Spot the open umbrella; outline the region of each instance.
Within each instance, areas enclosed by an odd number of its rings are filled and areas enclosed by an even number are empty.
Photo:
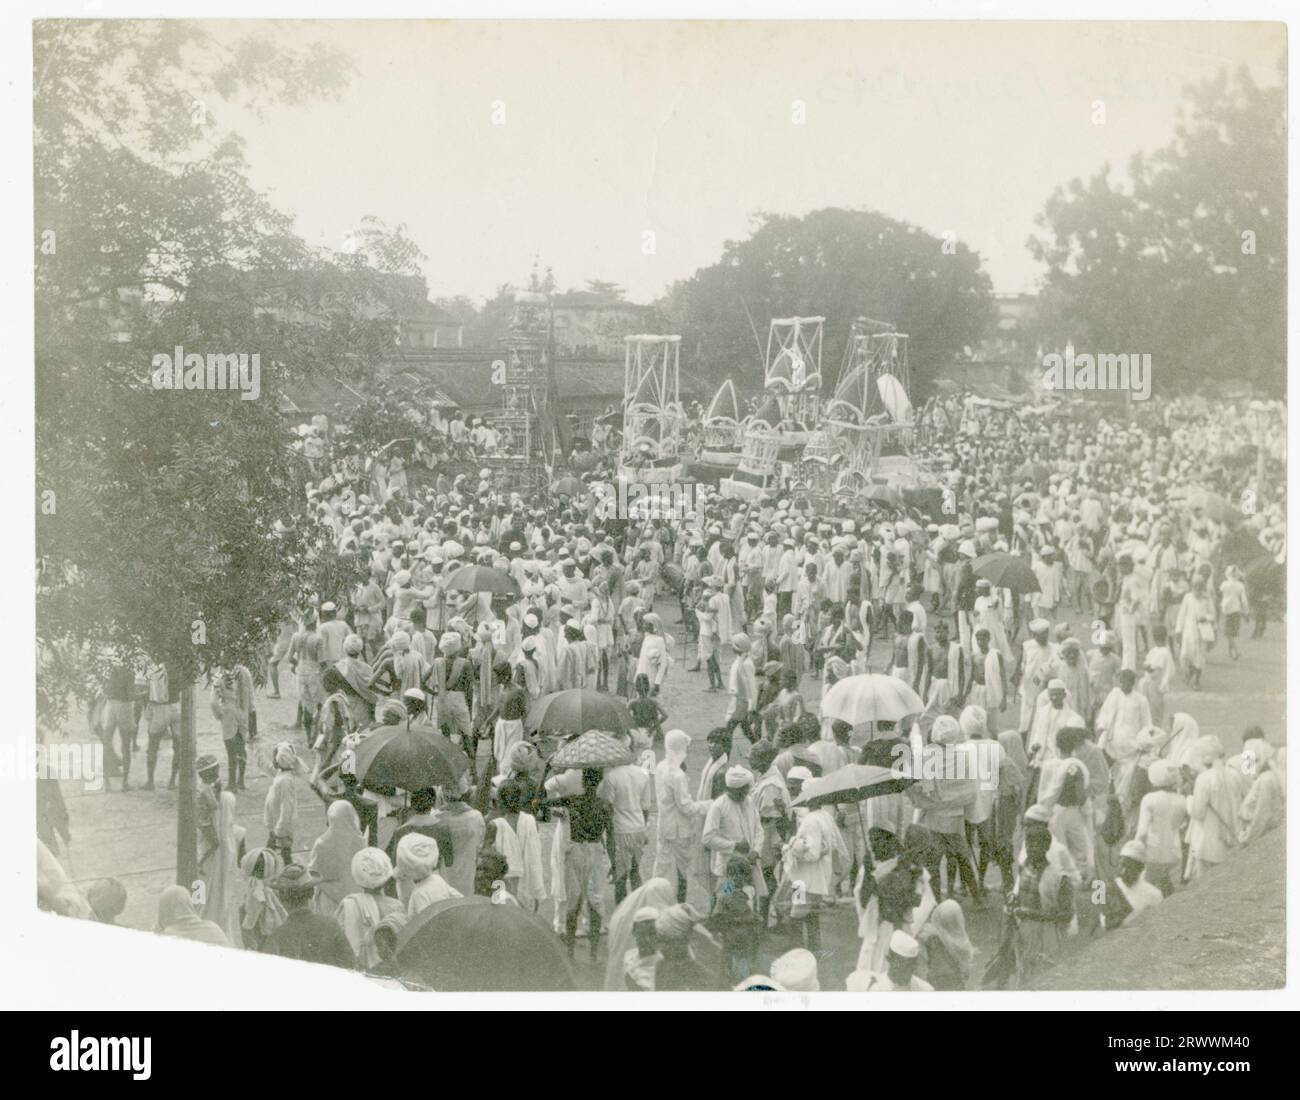
[[[622,734],[632,727],[631,716],[625,703],[615,696],[586,689],[570,689],[544,696],[530,707],[526,721],[528,730],[569,735],[589,730],[611,730]]]
[[[834,684],[822,699],[821,716],[845,722],[852,726],[858,726],[868,722],[897,721],[909,715],[921,713],[924,709],[924,702],[909,685],[893,676],[869,673],[847,677]]]
[[[855,802],[903,791],[917,781],[890,768],[876,765],[849,764],[821,777],[806,781],[794,804],[837,804]]]
[[[467,592],[483,592],[495,594],[514,595],[518,594],[518,586],[513,577],[501,571],[483,565],[465,565],[457,569],[448,580],[447,587],[453,590]]]
[[[572,476],[566,476],[559,479],[553,487],[552,492],[559,495],[576,496],[585,494],[587,488],[581,480]]]
[[[553,770],[614,767],[632,762],[632,753],[613,734],[600,730],[589,730],[565,742],[548,762]]]
[[[861,801],[868,799],[901,792],[918,780],[900,773],[901,768],[867,764],[849,764],[823,776],[805,782],[794,804],[811,806],[855,803],[864,837],[869,831],[862,814]]]
[[[468,770],[469,762],[465,753],[442,734],[427,727],[400,724],[381,728],[365,738],[355,749],[355,774],[360,785],[372,787],[399,787],[405,790],[416,790],[453,785]]]
[[[977,577],[988,579],[995,588],[1006,588],[1022,595],[1040,591],[1039,582],[1030,565],[1021,557],[1007,553],[992,553],[976,558],[972,564],[973,571]]]
[[[568,963],[563,941],[553,933],[548,923],[514,903],[496,903],[482,895],[447,899],[425,909],[406,925],[399,937],[394,969],[397,977],[437,991],[568,991],[576,989],[576,981]]]

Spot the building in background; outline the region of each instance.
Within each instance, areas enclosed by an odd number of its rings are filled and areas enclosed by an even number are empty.
[[[1037,397],[1042,374],[1041,355],[1036,324],[1038,296],[1030,293],[995,293],[995,321],[985,338],[975,347],[966,349],[947,366],[935,372],[929,384],[940,392],[958,389],[989,398]]]
[[[625,336],[646,332],[655,312],[652,307],[628,303],[616,294],[585,290],[579,290],[553,295],[551,300],[554,328],[554,342],[557,358],[608,359],[622,361]]]

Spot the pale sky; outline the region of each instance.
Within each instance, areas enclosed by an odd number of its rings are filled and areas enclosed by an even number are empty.
[[[1262,83],[1273,83],[1286,36],[1282,24],[1172,23],[486,23],[354,21],[279,25],[347,50],[358,71],[340,100],[272,110],[261,121],[226,111],[222,120],[245,135],[252,180],[297,220],[298,231],[311,242],[334,245],[366,214],[405,225],[426,254],[431,295],[489,296],[500,283],[524,280],[536,253],[566,290],[594,277],[623,284],[634,301],[649,301],[673,281],[717,260],[725,239],[746,237],[754,211],[798,214],[826,206],[871,207],[939,235],[949,231],[980,253],[997,291],[1031,290],[1039,273],[1024,247],[1036,215],[1056,185],[1093,174],[1105,161],[1122,178],[1131,154],[1167,143],[1185,84],[1246,63]],[[654,232],[654,254],[643,253],[644,232]],[[1105,124],[1092,121],[1097,100],[1104,102]],[[794,124],[795,101],[803,101],[805,122]],[[495,102],[504,108],[504,126],[492,122]]]

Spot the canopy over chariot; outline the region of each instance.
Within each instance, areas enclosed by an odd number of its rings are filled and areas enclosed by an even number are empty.
[[[685,418],[679,395],[679,335],[630,335],[625,338],[625,386],[623,408],[623,432],[618,475],[624,480],[659,484],[680,481],[683,473],[681,449]]]

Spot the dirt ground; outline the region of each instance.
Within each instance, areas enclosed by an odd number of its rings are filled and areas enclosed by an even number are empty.
[[[1285,833],[1276,828],[1248,848],[1145,914],[1132,926],[1098,936],[1033,984],[1036,989],[1076,990],[1273,989],[1285,985]]]
[[[1204,882],[1145,916],[1142,927],[1076,944],[1076,954],[1043,979],[1043,988],[1267,988],[1281,983],[1283,863],[1280,832]],[[143,751],[132,760],[132,791],[82,791],[75,783],[63,783],[74,838],[66,861],[70,875],[82,884],[110,875],[128,888],[127,908],[118,923],[131,928],[153,930],[160,892],[174,880],[176,793],[166,790],[171,748],[165,744],[159,764],[157,791],[139,790],[144,778]],[[1272,624],[1264,641],[1243,641],[1241,661],[1230,662],[1221,647],[1212,654],[1202,693],[1190,693],[1177,683],[1169,701],[1169,714],[1185,709],[1199,720],[1201,731],[1220,734],[1230,754],[1239,747],[1245,727],[1258,722],[1275,744],[1283,743],[1285,661],[1283,627]],[[727,696],[705,693],[706,674],[685,671],[695,656],[685,652],[675,603],[661,599],[657,609],[678,641],[673,654],[679,659],[663,689],[662,701],[669,715],[665,728],[683,727],[693,738],[688,767],[693,787],[706,756],[704,736],[722,718]],[[266,758],[273,743],[286,738],[305,751],[304,735],[290,731],[295,707],[293,679],[285,668],[280,679],[284,697],[276,701],[259,692],[257,703],[261,736],[250,748],[247,791],[238,795],[240,825],[247,827],[249,844],[262,844],[267,836],[261,814],[270,773]],[[826,990],[843,989],[845,976],[854,969],[858,947],[853,907],[847,900],[822,918],[821,985]],[[980,970],[996,948],[1000,918],[996,904],[979,911],[964,899],[970,935],[981,953],[976,962]],[[304,785],[299,795],[299,826],[294,848],[304,856],[324,826],[324,806]],[[200,688],[198,712],[198,753],[211,752],[226,764],[218,727]],[[594,961],[581,943],[576,962],[583,987],[600,989],[604,967],[603,940]],[[888,658],[885,643],[876,641],[869,666],[880,671]],[[815,704],[820,688],[811,676],[804,681],[804,692]],[[690,901],[706,906],[703,889],[693,884]],[[69,725],[69,738],[85,739],[83,723]],[[542,826],[544,853],[549,853],[550,826]],[[789,946],[774,938],[773,955]],[[549,901],[540,912],[548,921],[552,915]],[[1086,639],[1086,624],[1079,624],[1075,635]],[[606,913],[612,910],[612,886],[606,901]],[[997,883],[998,871],[990,870],[989,885]]]

